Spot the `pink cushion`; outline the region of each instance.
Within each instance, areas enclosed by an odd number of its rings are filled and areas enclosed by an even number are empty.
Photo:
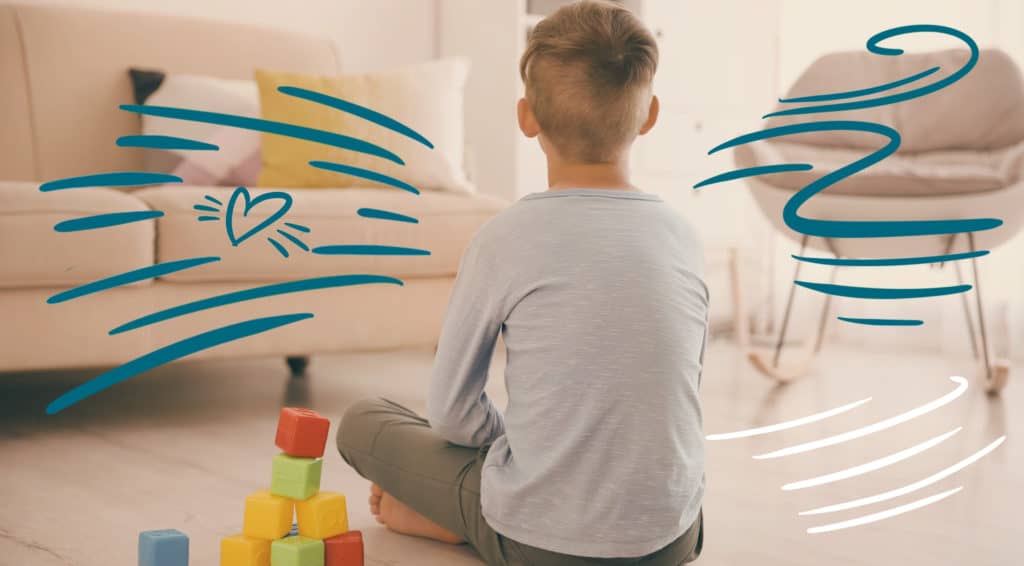
[[[258,133],[234,128],[222,127],[206,140],[220,148],[216,151],[185,151],[182,159],[172,173],[182,178],[185,184],[205,186],[255,186],[258,180],[261,164],[261,154]]]

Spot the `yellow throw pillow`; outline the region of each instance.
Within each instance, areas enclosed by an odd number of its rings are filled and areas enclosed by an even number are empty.
[[[472,192],[473,188],[466,177],[463,166],[463,92],[469,64],[465,59],[455,58],[434,61],[395,71],[358,75],[324,76],[257,70],[255,76],[259,91],[262,118],[335,133],[372,143],[397,155],[404,165],[380,156],[275,134],[263,134],[260,187],[352,187],[387,186],[392,183],[364,178],[384,175],[422,190]],[[283,85],[319,93],[361,106],[399,122],[430,142],[426,144],[409,132],[402,132],[349,112],[279,91]],[[310,165],[310,160],[338,164],[346,173]],[[373,172],[362,176],[351,168]]]

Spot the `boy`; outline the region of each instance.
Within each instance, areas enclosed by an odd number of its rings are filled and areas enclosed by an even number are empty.
[[[698,391],[707,322],[708,294],[703,282],[700,246],[691,229],[660,199],[629,185],[628,151],[635,138],[653,128],[659,109],[651,87],[659,53],[653,37],[627,9],[609,2],[590,0],[566,5],[535,26],[519,68],[527,90],[517,109],[522,133],[537,138],[548,159],[548,191],[526,196],[482,227],[466,250],[446,315],[428,394],[428,420],[387,400],[361,401],[348,410],[338,432],[338,447],[344,459],[372,483],[370,505],[378,520],[395,531],[455,543],[466,541],[490,564],[680,564],[694,560],[701,551],[704,450]],[[507,347],[506,383],[509,401],[504,415],[493,406],[483,389],[499,331]]]

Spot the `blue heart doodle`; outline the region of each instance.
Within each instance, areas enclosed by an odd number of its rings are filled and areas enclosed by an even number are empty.
[[[246,187],[238,187],[232,194],[229,200],[225,216],[225,225],[228,237],[233,246],[237,246],[242,242],[270,226],[283,217],[292,206],[292,198],[288,193],[277,191],[265,193],[253,199]],[[242,216],[247,216],[250,211],[260,203],[265,201],[279,199],[282,203],[276,212],[240,236],[236,238],[234,228],[235,210],[239,197],[245,200]]]

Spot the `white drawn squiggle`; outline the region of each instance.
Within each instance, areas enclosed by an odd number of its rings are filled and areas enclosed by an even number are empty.
[[[769,453],[754,456],[755,459],[771,459],[799,453],[809,452],[816,449],[841,443],[866,436],[892,427],[933,411],[946,405],[962,395],[968,388],[967,380],[960,376],[950,376],[950,380],[958,384],[957,388],[945,395],[926,404],[914,409],[867,426],[840,434],[774,451]]]
[[[782,489],[786,491],[802,489],[834,482],[853,477],[877,470],[907,459],[939,444],[960,431],[963,427],[958,427],[953,430],[911,447],[864,464],[859,465],[836,472],[784,485]]]
[[[783,430],[789,429],[819,421],[848,411],[858,407],[872,400],[872,396],[864,399],[823,412],[788,421],[756,428],[727,433],[714,434],[706,436],[706,440],[722,440],[742,438],[766,434]]]
[[[863,525],[879,521],[903,514],[926,506],[942,500],[962,490],[962,485],[950,490],[903,505],[872,514],[840,522],[828,524],[807,529],[807,533],[814,534],[829,532]]]
[[[1006,436],[1004,435],[972,455],[949,467],[926,478],[905,486],[879,494],[807,511],[800,512],[799,515],[812,515],[830,513],[863,506],[895,498],[915,491],[928,486],[950,476],[977,461],[992,451],[1004,442]]]

